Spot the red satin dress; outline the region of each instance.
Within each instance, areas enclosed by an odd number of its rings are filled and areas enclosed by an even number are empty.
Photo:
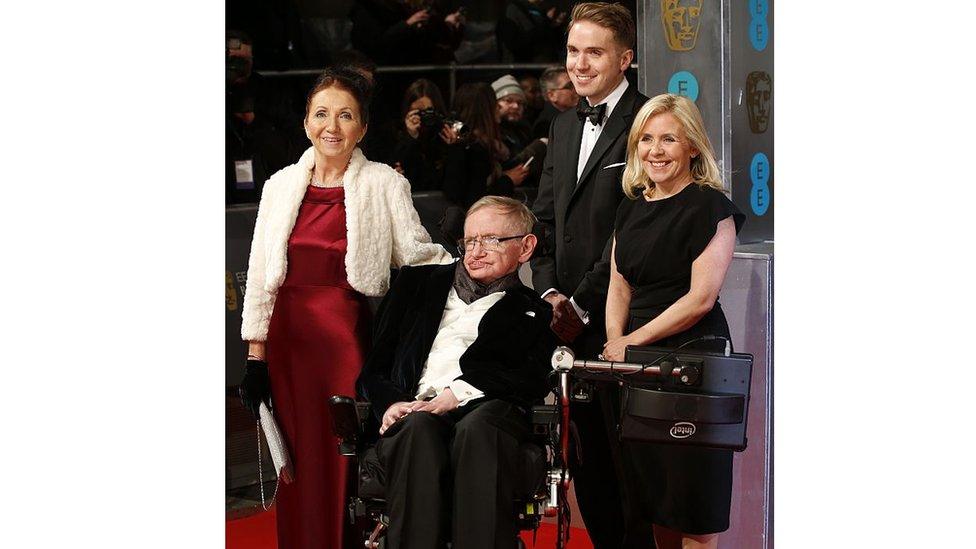
[[[347,489],[348,459],[337,455],[337,440],[332,431],[327,399],[334,394],[355,395],[354,385],[365,357],[370,334],[370,313],[365,296],[352,289],[348,282],[344,262],[347,245],[343,188],[323,188],[308,186],[288,243],[286,278],[279,289],[269,327],[266,346],[275,415],[283,431],[293,462],[295,482],[279,485],[276,499],[278,549],[336,549],[359,545],[346,534],[345,504]]]

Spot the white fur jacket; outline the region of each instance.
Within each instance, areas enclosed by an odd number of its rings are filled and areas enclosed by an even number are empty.
[[[453,259],[443,247],[432,242],[413,206],[408,181],[389,166],[367,160],[357,147],[343,177],[347,240],[345,266],[349,284],[358,291],[368,296],[382,296],[389,288],[390,267],[436,263],[450,263]],[[267,180],[260,203],[251,247],[242,315],[242,338],[247,341],[265,341],[277,293],[286,276],[288,241],[311,176],[314,163],[314,148],[308,148],[296,164],[285,167]]]

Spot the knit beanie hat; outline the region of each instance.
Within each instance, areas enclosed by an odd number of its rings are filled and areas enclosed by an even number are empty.
[[[491,85],[496,95],[496,99],[500,99],[508,95],[515,94],[520,96],[524,99],[526,95],[517,81],[513,76],[507,74],[494,81]]]

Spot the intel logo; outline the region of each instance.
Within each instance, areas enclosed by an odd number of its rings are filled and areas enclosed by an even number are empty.
[[[694,424],[687,422],[679,422],[672,426],[670,430],[670,434],[673,438],[682,439],[690,437],[696,432],[696,428]]]

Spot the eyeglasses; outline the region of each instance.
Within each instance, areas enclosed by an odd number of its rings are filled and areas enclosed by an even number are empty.
[[[477,237],[462,238],[457,241],[458,249],[462,255],[466,252],[473,251],[476,244],[481,244],[483,250],[490,251],[499,251],[503,242],[527,236],[527,234],[522,234],[506,237],[500,237],[492,235]]]

